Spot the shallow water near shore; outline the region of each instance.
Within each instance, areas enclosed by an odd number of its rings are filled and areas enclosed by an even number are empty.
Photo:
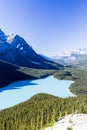
[[[68,87],[73,83],[73,81],[63,80],[58,80],[52,76],[49,76],[49,77],[42,79],[34,80],[30,80],[20,81],[12,83],[7,86],[3,88],[0,88],[0,110],[3,109],[8,108],[22,102],[27,100],[31,98],[34,95],[40,93],[45,93],[52,94],[52,95],[64,98],[66,97],[73,96],[73,94],[68,91]]]

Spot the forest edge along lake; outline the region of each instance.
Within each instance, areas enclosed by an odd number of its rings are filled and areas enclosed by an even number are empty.
[[[54,76],[50,76],[42,79],[32,80],[31,80],[20,81],[14,82],[8,85],[3,88],[0,88],[0,110],[11,107],[20,103],[29,99],[34,95],[40,93],[46,93],[56,96],[64,98],[66,97],[73,96],[73,94],[69,91],[69,87],[73,82],[74,81],[64,80],[59,80],[53,77]]]

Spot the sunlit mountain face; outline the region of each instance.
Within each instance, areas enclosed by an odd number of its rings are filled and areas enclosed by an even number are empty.
[[[5,34],[0,28],[0,60],[1,60],[12,63],[13,64],[20,66],[33,68],[42,69],[59,69],[63,68],[63,66],[50,60],[51,59],[48,59],[43,56],[36,53],[33,49],[23,38],[18,35],[14,34],[10,35],[5,35]]]

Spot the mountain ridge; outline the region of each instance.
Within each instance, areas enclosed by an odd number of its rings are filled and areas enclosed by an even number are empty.
[[[44,57],[43,57],[35,52],[31,46],[25,41],[25,39],[20,36],[16,34],[9,35],[5,35],[5,34],[0,28],[0,60],[2,60],[16,65],[26,67],[41,69],[59,69],[63,68],[63,66],[54,62],[50,60],[48,60]]]
[[[87,67],[87,49],[85,48],[81,49],[81,48],[77,49],[76,49],[70,52],[65,53],[61,53],[61,54],[62,55],[58,54],[57,55],[52,57],[53,60],[58,63],[65,65],[72,65],[74,67],[78,67],[83,68]]]
[[[75,54],[82,55],[87,55],[87,49],[85,48],[81,49],[83,48],[80,48],[76,49],[70,52],[66,52],[58,53],[55,55],[50,57],[52,57],[56,59],[60,59],[62,57],[66,57],[64,56],[68,57],[71,56]]]

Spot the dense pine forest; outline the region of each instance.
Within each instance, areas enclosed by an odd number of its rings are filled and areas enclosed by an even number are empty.
[[[63,116],[73,113],[87,113],[87,96],[81,96],[65,98],[61,98],[46,94],[39,94],[34,96],[29,100],[20,104],[8,109],[0,111],[0,130],[41,130],[50,125],[53,125],[54,122],[58,120]]]
[[[55,72],[54,75],[55,78],[63,80],[70,80],[74,81],[72,85],[71,83],[71,86],[69,88],[72,93],[76,95],[82,95],[86,94],[87,96],[87,69],[79,69],[71,68],[67,68],[64,70],[60,70]]]

